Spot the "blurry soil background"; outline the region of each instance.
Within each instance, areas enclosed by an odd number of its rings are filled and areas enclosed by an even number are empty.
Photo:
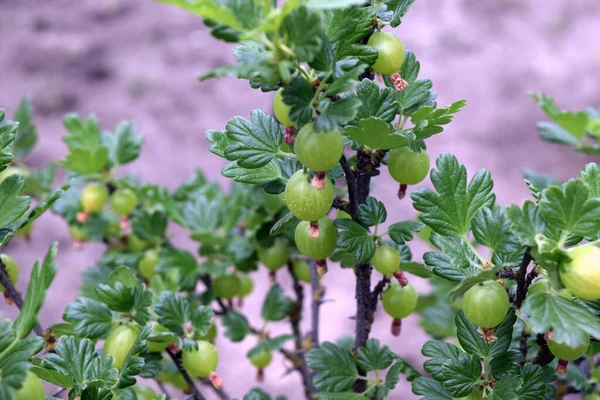
[[[122,119],[134,120],[138,131],[147,137],[141,158],[126,170],[137,172],[143,181],[167,185],[172,190],[197,167],[226,187],[230,183],[219,174],[224,161],[210,153],[204,134],[207,129],[223,129],[226,122],[235,115],[247,117],[253,108],[271,109],[271,95],[252,90],[245,81],[226,79],[198,83],[195,78],[201,73],[232,62],[231,47],[212,38],[200,19],[181,10],[147,0],[105,0],[87,1],[61,0],[0,0],[0,104],[11,117],[22,95],[32,93],[40,140],[28,163],[38,167],[64,156],[62,116],[67,112],[96,113],[104,129],[111,129]],[[534,168],[564,179],[575,176],[588,159],[564,147],[540,142],[534,123],[543,118],[527,92],[542,90],[555,97],[562,108],[575,109],[600,105],[600,2],[596,0],[563,1],[559,0],[417,0],[396,32],[421,63],[421,77],[431,78],[441,106],[464,97],[469,103],[443,133],[428,141],[431,159],[443,152],[455,153],[471,174],[482,168],[491,169],[500,203],[520,202],[529,195],[522,178],[522,168]],[[42,256],[52,241],[59,240],[59,272],[41,316],[43,327],[59,321],[65,306],[77,296],[82,272],[102,253],[102,245],[88,244],[81,253],[73,250],[65,222],[48,213],[35,225],[31,244],[16,238],[7,250],[22,266],[22,277],[26,277],[35,259]],[[330,301],[322,307],[321,338],[332,341],[344,334],[354,334],[354,275],[333,265],[324,280]],[[222,359],[218,370],[231,397],[240,397],[255,384],[254,373],[244,356],[253,339],[234,345],[221,336],[217,342]],[[421,331],[414,316],[406,319],[400,338],[390,336],[390,318],[379,309],[372,334],[388,344],[395,352],[421,368],[420,348],[428,338]],[[389,223],[415,217],[409,200],[397,201],[396,186],[384,170],[373,195],[386,203]],[[271,393],[301,399],[298,374],[284,375],[287,365],[277,354],[262,387]],[[267,280],[264,270],[256,273],[257,289],[243,307],[253,322],[257,322]],[[414,399],[408,385],[403,382],[390,399]],[[196,246],[178,230],[175,239],[195,253]],[[4,316],[15,317],[15,311],[2,302],[0,310]],[[427,247],[417,242],[412,250],[418,260]],[[414,278],[417,289],[426,293],[428,285]],[[278,279],[289,289],[290,279],[282,272]],[[286,323],[272,325],[277,332],[289,329]],[[26,278],[17,285],[22,292],[26,287]],[[210,398],[210,389],[202,390]]]

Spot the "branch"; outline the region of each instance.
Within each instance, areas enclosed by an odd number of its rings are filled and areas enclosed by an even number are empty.
[[[527,276],[527,270],[529,265],[532,260],[530,253],[531,248],[527,247],[520,266],[517,278],[517,287],[515,301],[515,306],[519,309],[521,305],[526,296],[530,281],[528,281]]]
[[[323,292],[320,287],[319,280],[319,276],[317,270],[316,261],[313,260],[310,265],[311,283],[311,293],[312,297],[311,308],[312,315],[311,324],[311,348],[318,348],[320,345],[319,332],[320,306],[322,303],[322,298]]]
[[[167,348],[166,350],[169,355],[172,359],[180,373],[182,374],[186,382],[193,391],[191,399],[196,400],[207,400],[200,392],[194,383],[194,382],[188,373],[183,367],[181,363],[180,352],[176,355],[171,349]]]
[[[5,296],[13,302],[18,308],[20,311],[22,308],[24,303],[23,299],[21,295],[16,289],[8,274],[6,267],[0,258],[0,283],[5,289]],[[35,333],[39,336],[43,337],[44,331],[40,324],[37,324],[34,328]]]
[[[297,369],[301,375],[305,391],[305,395],[308,400],[311,400],[316,391],[312,383],[312,375],[307,365],[303,349],[303,336],[300,327],[300,323],[302,319],[302,315],[304,300],[304,291],[303,287],[293,272],[293,265],[291,261],[288,264],[288,269],[293,281],[293,288],[296,296],[296,300],[293,305],[290,315],[290,322],[292,327],[292,331],[295,339],[295,348],[299,358],[300,358],[300,365]]]
[[[201,380],[202,383],[210,387],[215,393],[218,397],[219,399],[224,400],[230,400],[230,396],[225,392],[223,388],[216,388],[209,379],[205,378]]]
[[[543,366],[549,364],[556,357],[551,353],[543,334],[538,334],[536,337],[536,343],[538,344],[539,348],[538,352],[532,363]]]
[[[168,399],[172,398],[171,397],[166,387],[163,382],[162,383],[159,379],[155,379],[156,382],[163,394],[165,394],[166,398]]]
[[[523,329],[519,345],[519,351],[521,352],[522,356],[522,362],[524,365],[527,359],[528,353],[529,346],[528,348],[528,340],[530,336],[531,335],[525,331],[527,330]]]

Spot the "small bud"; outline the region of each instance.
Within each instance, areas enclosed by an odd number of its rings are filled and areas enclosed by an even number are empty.
[[[327,262],[326,260],[317,260],[316,262],[317,268],[317,272],[319,275],[323,275],[328,272]]]
[[[220,389],[222,387],[223,383],[222,379],[220,377],[216,372],[212,372],[209,378],[211,382],[216,389]]]
[[[90,216],[90,212],[88,211],[84,211],[82,212],[78,212],[76,215],[76,220],[81,223],[85,223],[89,217]]]
[[[409,284],[408,280],[401,270],[398,270],[395,274],[394,272],[394,276],[398,281],[403,288]]]
[[[394,319],[391,326],[391,331],[392,335],[396,337],[400,336],[401,332],[402,324],[402,320],[400,319]]]
[[[310,222],[309,233],[309,237],[315,239],[319,237],[320,233],[319,226],[317,221],[312,221]]]
[[[325,172],[316,172],[311,182],[311,185],[318,190],[323,190],[326,186],[326,180],[325,182],[326,177]]]
[[[293,145],[295,141],[295,131],[294,127],[286,126],[284,132],[284,137],[283,139],[284,143],[288,144],[289,145]]]
[[[493,328],[478,328],[477,332],[481,335],[485,343],[490,344],[498,341],[498,339]]]
[[[564,360],[559,360],[557,365],[556,370],[557,374],[562,375],[560,376],[565,375],[566,371],[567,371],[568,361]]]
[[[264,382],[264,370],[261,368],[257,370],[256,380],[260,383]]]
[[[407,185],[405,184],[400,184],[399,189],[397,195],[398,199],[401,200],[405,197],[407,190]]]
[[[403,79],[399,73],[394,73],[390,78],[393,84],[395,89],[397,92],[401,92],[406,88],[409,86],[408,82]]]

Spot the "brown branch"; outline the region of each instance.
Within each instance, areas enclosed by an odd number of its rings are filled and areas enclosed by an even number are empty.
[[[181,362],[181,352],[175,354],[171,349],[167,348],[166,350],[169,355],[175,364],[177,368],[184,378],[186,382],[193,392],[190,399],[197,400],[207,400],[201,393],[196,386],[193,380],[183,366]]]
[[[172,398],[169,393],[166,387],[163,382],[162,383],[159,379],[155,379],[156,382],[158,386],[162,392],[166,397],[168,399]]]
[[[549,364],[553,360],[555,356],[551,352],[548,346],[543,334],[538,334],[536,337],[536,343],[538,344],[539,348],[538,352],[532,363],[543,366]]]
[[[528,267],[532,260],[530,253],[530,247],[527,247],[521,263],[517,277],[517,287],[515,299],[515,307],[520,308],[522,303],[526,296],[530,281],[528,281],[527,276],[527,271]]]
[[[525,331],[527,330],[523,329],[519,345],[519,351],[521,352],[522,356],[522,362],[524,365],[527,359],[529,346],[528,345],[528,340],[530,336],[531,335]]]
[[[310,400],[316,392],[312,382],[312,375],[307,365],[303,349],[303,336],[300,327],[300,323],[302,319],[303,306],[304,302],[304,290],[302,285],[293,272],[293,265],[291,261],[288,264],[288,269],[293,281],[293,288],[296,296],[296,300],[293,304],[290,314],[290,322],[294,336],[295,348],[299,358],[300,359],[298,371],[301,374],[305,392],[306,399]]]
[[[209,378],[204,378],[200,380],[204,385],[209,386],[215,393],[217,395],[219,399],[224,400],[230,400],[230,397],[224,389],[215,387],[212,383]]]
[[[317,269],[316,261],[313,260],[310,265],[311,285],[311,294],[312,298],[311,307],[311,348],[318,348],[320,345],[319,332],[320,310],[320,306],[322,303],[323,290],[320,288],[319,277]]]
[[[8,272],[4,263],[0,260],[0,283],[5,289],[5,294],[18,308],[20,310],[23,308],[24,301],[20,293],[16,289],[14,285],[9,276]],[[34,328],[35,333],[39,336],[43,337],[44,331],[40,324],[37,324]]]

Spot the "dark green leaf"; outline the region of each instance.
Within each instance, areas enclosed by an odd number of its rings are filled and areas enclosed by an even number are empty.
[[[165,233],[167,226],[167,218],[165,212],[157,209],[154,210],[138,209],[133,214],[131,221],[132,227],[135,234],[144,240],[153,240],[162,237]]]
[[[139,156],[144,139],[141,135],[135,133],[134,125],[130,122],[124,120],[117,125],[113,134],[111,135],[106,135],[105,137],[109,143],[107,144],[110,150],[111,159],[114,163],[121,164],[125,164],[135,160]]]
[[[454,114],[460,111],[466,104],[466,100],[460,100],[444,108],[434,108],[431,106],[422,106],[411,115],[411,122],[415,127],[412,132],[416,137],[417,140],[423,140],[443,131],[443,126],[451,122]]]
[[[443,380],[444,387],[456,397],[464,397],[470,394],[478,385],[481,378],[482,368],[479,357],[466,354],[462,354],[456,359],[451,359],[444,363],[442,367],[443,374],[445,379]]]
[[[588,185],[590,197],[595,198],[600,198],[600,169],[596,163],[587,163],[585,168],[580,174],[581,180]]]
[[[277,236],[284,232],[284,231],[289,225],[294,223],[298,221],[296,217],[290,212],[286,214],[277,221],[273,226],[270,231],[271,236]]]
[[[338,237],[338,246],[356,255],[356,259],[360,262],[366,262],[372,257],[375,251],[375,242],[369,231],[368,231],[358,223],[348,219],[336,219],[333,224],[341,230]]]
[[[362,103],[359,99],[351,97],[345,97],[332,103],[328,98],[321,103],[320,108],[321,113],[316,119],[314,127],[317,132],[329,132],[335,129],[340,125],[344,125],[348,123],[356,117],[358,110]]]
[[[174,332],[181,332],[183,325],[191,319],[191,309],[188,301],[177,294],[169,291],[164,291],[159,297],[155,309],[158,316],[158,320],[159,324]]]
[[[226,328],[225,335],[230,338],[232,342],[239,342],[243,340],[248,333],[250,333],[250,328],[249,323],[244,315],[236,311],[230,311],[222,317],[222,325]]]
[[[74,330],[78,336],[84,337],[92,339],[96,339],[106,334],[110,329],[112,325],[112,314],[109,308],[104,304],[98,301],[88,298],[82,297],[78,297],[75,302],[69,304],[66,309],[64,317],[66,321],[74,324]]]
[[[386,220],[387,216],[387,212],[383,203],[379,201],[373,197],[368,197],[365,203],[359,206],[358,214],[358,218],[361,223],[366,226],[373,226],[381,224]]]
[[[441,383],[429,378],[425,377],[419,377],[413,382],[412,389],[413,393],[417,395],[424,396],[421,400],[452,400],[452,394],[448,393]]]
[[[308,367],[317,372],[313,379],[313,383],[318,390],[323,391],[341,392],[350,390],[358,375],[358,371],[355,363],[350,353],[329,342],[323,342],[320,348],[312,348],[306,355]]]
[[[238,166],[237,161],[227,164],[221,171],[222,175],[229,178],[233,178],[236,182],[252,184],[262,184],[281,179],[281,169],[277,160],[273,159],[269,163],[262,167],[258,168],[245,168]]]
[[[125,388],[136,384],[136,379],[132,376],[139,375],[144,364],[144,358],[137,356],[146,346],[147,342],[146,340],[151,332],[152,326],[148,323],[140,332],[134,343],[128,352],[122,366],[119,371],[119,379],[118,388]]]
[[[398,244],[402,244],[413,239],[413,232],[419,232],[424,226],[421,222],[410,220],[392,224],[388,229],[388,233],[391,239]]]
[[[311,62],[321,47],[320,35],[322,28],[322,23],[320,14],[302,6],[297,8],[285,17],[282,27],[282,35],[285,42],[294,53],[298,61],[302,61]]]
[[[396,27],[401,24],[401,19],[406,13],[412,4],[416,0],[388,0],[384,2],[387,5],[387,9],[393,12],[392,17],[391,26]]]
[[[391,88],[385,88],[381,89],[377,83],[369,79],[364,79],[356,86],[356,97],[363,103],[358,110],[357,119],[362,120],[372,117],[378,118],[388,123],[392,123],[399,111],[399,106],[396,100],[396,92]]]
[[[31,202],[31,198],[27,196],[19,196],[24,186],[24,182],[23,177],[19,174],[15,174],[5,178],[0,184],[0,229],[2,229],[15,221],[23,215],[27,210]]]
[[[421,350],[423,355],[432,359],[424,362],[424,367],[425,371],[431,374],[433,378],[440,381],[444,381],[446,378],[443,372],[443,366],[446,362],[451,361],[458,362],[461,354],[466,354],[460,350],[454,345],[450,343],[430,340],[431,341],[426,342]]]
[[[359,122],[359,126],[350,126],[346,127],[345,133],[347,137],[359,143],[372,149],[380,149],[387,150],[399,147],[406,146],[409,142],[407,138],[397,133],[393,133],[389,124],[380,118],[372,117],[363,119]]]
[[[506,216],[510,222],[512,229],[522,243],[529,246],[533,246],[535,242],[535,235],[545,232],[546,225],[538,207],[535,203],[529,200],[526,200],[523,205],[522,209],[515,205],[509,206],[506,210]]]
[[[262,318],[266,321],[279,321],[285,318],[289,313],[294,302],[289,297],[285,296],[281,288],[278,284],[273,284],[267,294],[262,307],[261,314]]]
[[[357,365],[364,371],[373,371],[386,369],[391,365],[394,360],[394,355],[386,345],[381,345],[378,339],[369,339],[366,343],[365,347],[360,347],[357,351]]]
[[[37,129],[32,119],[32,115],[31,96],[25,96],[21,101],[15,113],[14,118],[19,124],[17,133],[13,143],[12,151],[17,159],[20,159],[29,153],[36,143],[38,138]]]
[[[439,234],[447,236],[462,236],[469,232],[474,215],[480,208],[493,206],[496,197],[492,192],[493,183],[489,172],[485,170],[476,173],[467,188],[467,181],[466,168],[458,163],[455,157],[448,153],[444,153],[437,159],[437,168],[432,170],[431,179],[437,193],[425,188],[421,188],[411,194],[416,209],[422,213],[418,218]]]

